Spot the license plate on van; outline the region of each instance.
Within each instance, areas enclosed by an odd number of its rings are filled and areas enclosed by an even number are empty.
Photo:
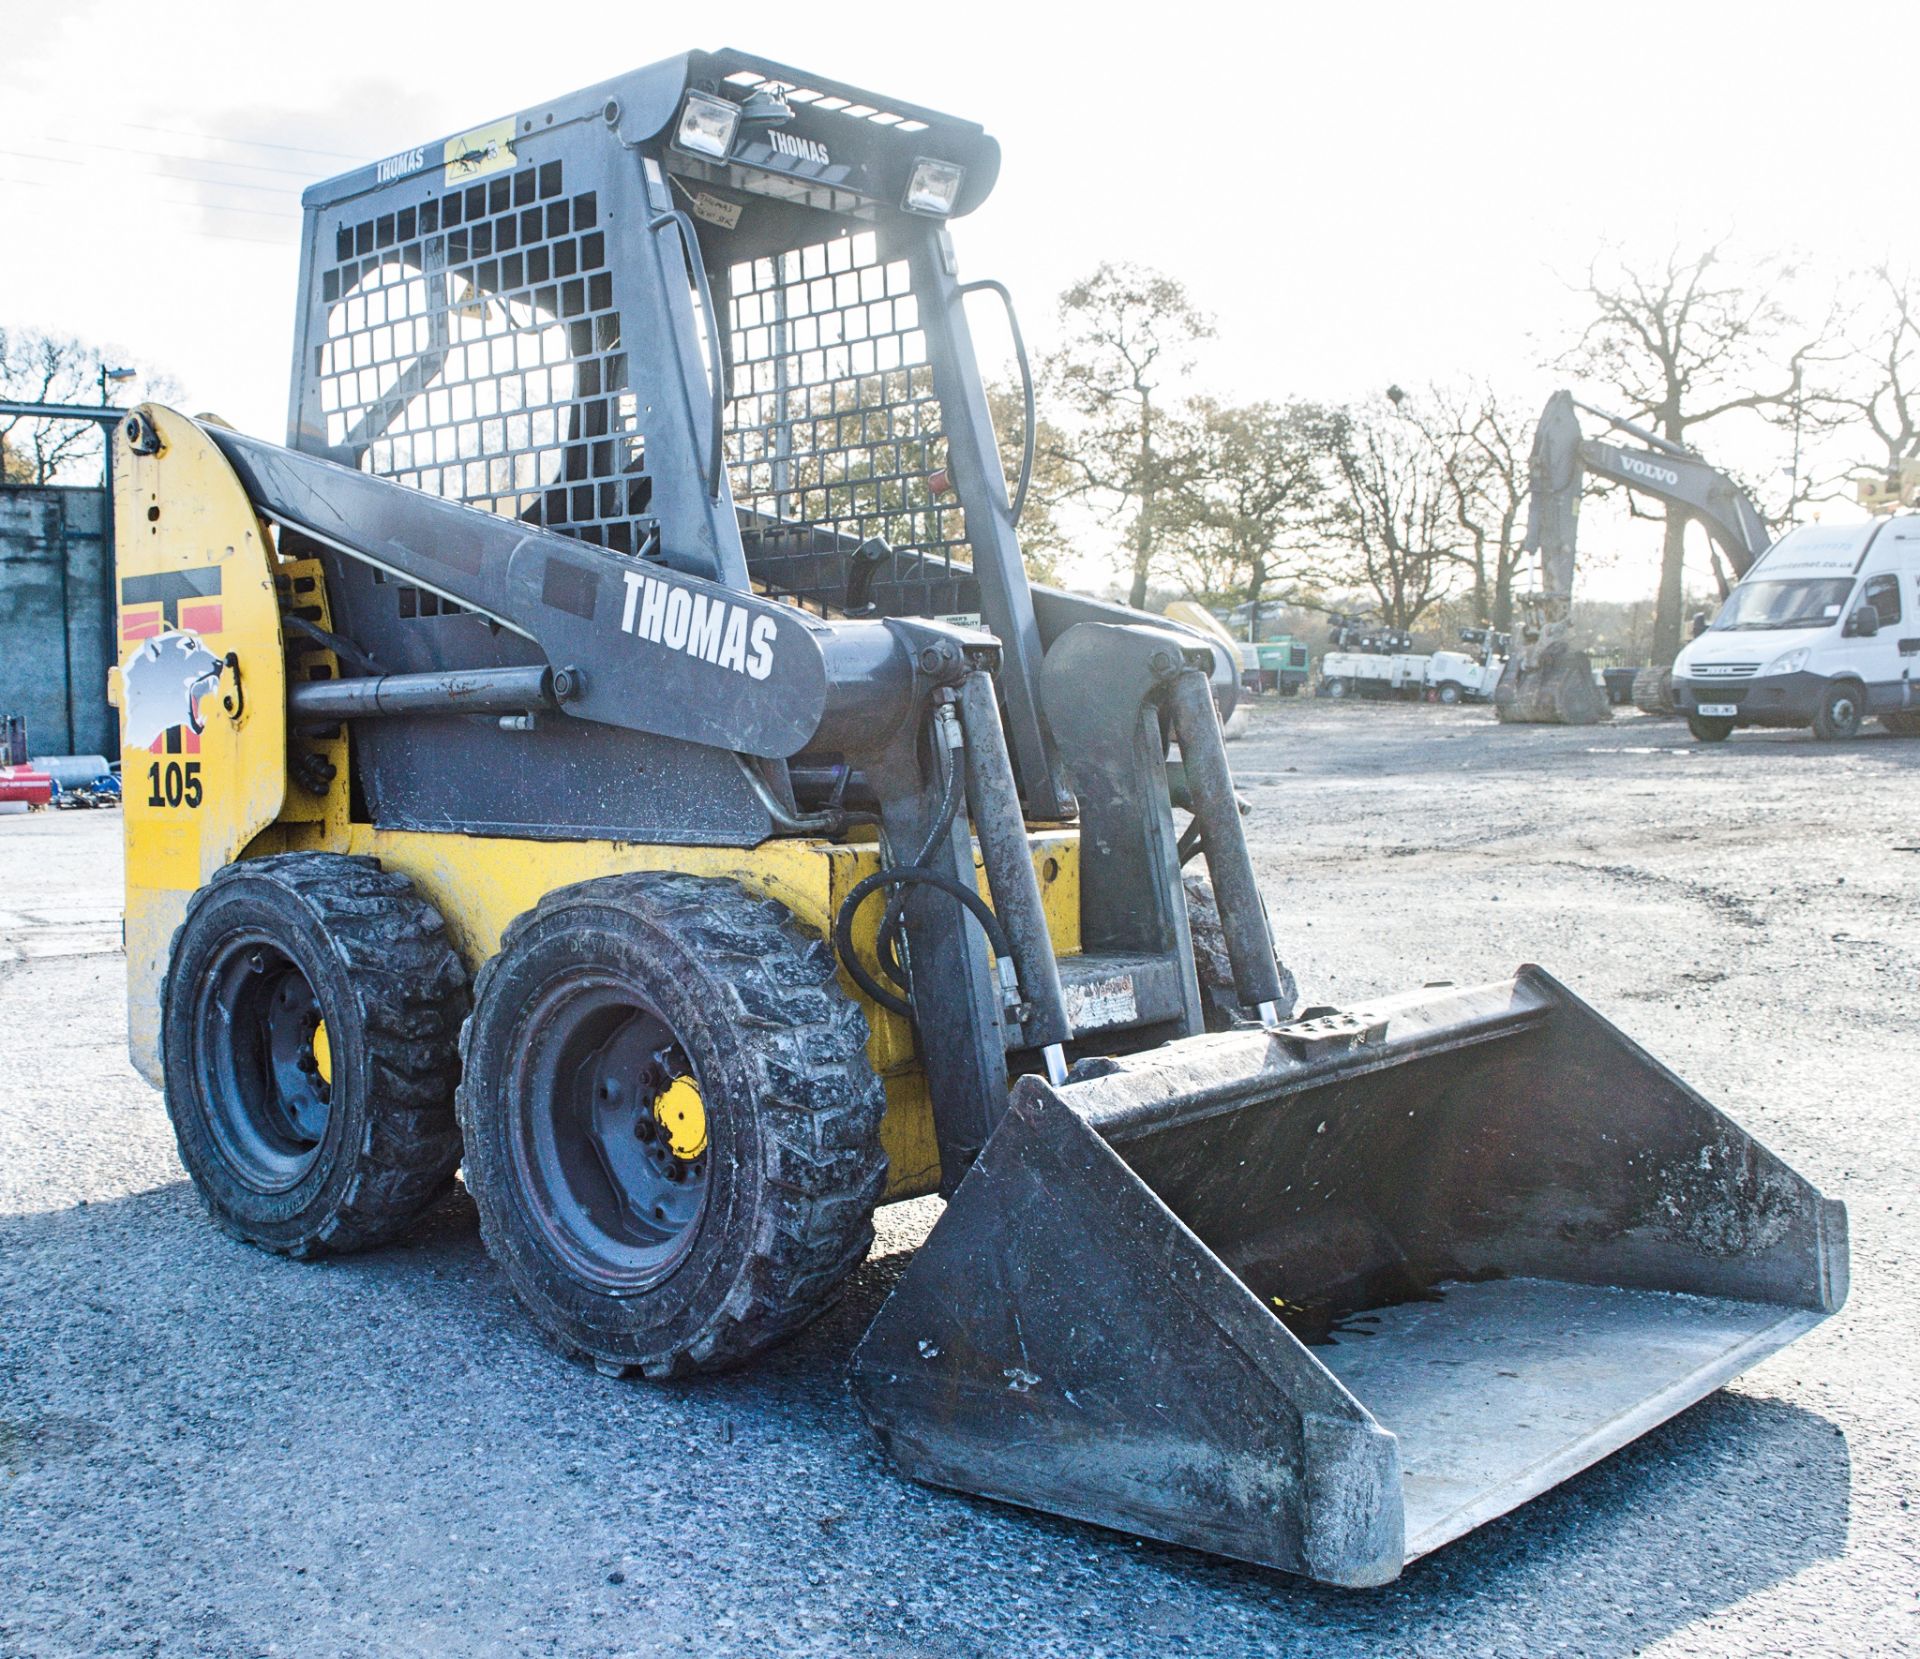
[[[1715,718],[1732,718],[1737,716],[1738,708],[1737,704],[1701,703],[1696,706],[1696,713],[1702,717]]]

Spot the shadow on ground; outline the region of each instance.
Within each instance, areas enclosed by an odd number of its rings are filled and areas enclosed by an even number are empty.
[[[928,1204],[885,1214],[883,1243],[832,1314],[752,1370],[671,1388],[609,1381],[552,1354],[521,1317],[479,1246],[470,1203],[456,1193],[397,1248],[323,1265],[265,1257],[216,1233],[183,1182],[108,1203],[0,1220],[0,1652],[386,1653],[440,1647],[468,1653],[794,1652],[952,1655],[1435,1651],[1628,1654],[1843,1551],[1852,1479],[1847,1440],[1825,1417],[1769,1398],[1723,1391],[1565,1486],[1425,1560],[1385,1590],[1345,1593],[910,1484],[887,1469],[843,1385],[848,1353],[932,1216]]]

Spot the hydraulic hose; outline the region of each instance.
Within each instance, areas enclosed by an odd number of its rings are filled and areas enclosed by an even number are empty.
[[[877,1003],[904,1017],[912,1018],[912,1005],[874,979],[857,960],[852,937],[852,921],[858,907],[874,892],[890,884],[929,886],[954,898],[978,920],[997,958],[1012,962],[1012,946],[1002,926],[978,892],[939,872],[907,865],[876,872],[855,885],[837,912],[833,933],[836,952],[858,986]]]
[[[899,958],[898,941],[902,913],[912,886],[928,886],[951,895],[978,920],[997,958],[1008,964],[1014,960],[1006,930],[976,890],[927,867],[937,848],[949,836],[965,795],[965,775],[957,747],[957,735],[950,742],[937,744],[946,773],[940,808],[922,844],[910,862],[885,868],[857,883],[839,907],[832,930],[836,954],[857,986],[871,998],[894,1013],[911,1019],[913,1011],[908,1000],[873,977],[858,960],[851,934],[855,913],[868,896],[884,887],[894,889],[882,918],[876,940],[876,954],[884,972],[904,991],[909,988],[907,967]],[[942,704],[933,718],[954,723],[950,705]],[[948,728],[957,734],[957,723]]]
[[[964,796],[964,771],[949,748],[944,762],[948,771],[941,807],[934,824],[916,855],[909,862],[907,867],[925,869],[937,847],[949,834]],[[907,883],[897,885],[884,913],[876,940],[876,951],[883,970],[903,991],[908,988],[906,970],[898,955],[899,927],[908,891]]]

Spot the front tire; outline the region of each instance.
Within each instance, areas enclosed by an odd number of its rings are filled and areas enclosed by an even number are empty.
[[[373,859],[297,852],[230,865],[196,893],[174,938],[162,994],[163,1091],[183,1162],[217,1225],[249,1243],[300,1258],[363,1248],[392,1239],[448,1188],[461,1154],[453,1107],[459,1025],[467,1009],[467,978],[439,916],[402,875],[383,871]]]
[[[1689,713],[1686,718],[1690,734],[1698,741],[1705,743],[1717,743],[1727,741],[1735,728],[1735,720],[1725,717],[1710,717]]]
[[[1457,705],[1463,700],[1463,689],[1455,682],[1444,682],[1437,689],[1437,701],[1444,705]]]
[[[1864,695],[1858,683],[1842,680],[1825,689],[1815,714],[1812,729],[1815,736],[1823,741],[1849,741],[1858,735],[1864,715]]]
[[[603,878],[553,892],[515,922],[476,982],[475,1009],[463,1039],[464,1077],[458,1103],[467,1146],[466,1173],[487,1247],[537,1324],[562,1347],[613,1373],[639,1370],[653,1379],[730,1367],[801,1327],[827,1308],[867,1250],[886,1168],[878,1136],[886,1098],[865,1057],[865,1017],[840,990],[830,946],[800,934],[787,910],[728,881],[648,872]]]

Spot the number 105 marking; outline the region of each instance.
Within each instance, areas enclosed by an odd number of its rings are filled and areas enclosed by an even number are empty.
[[[170,761],[163,763],[156,761],[149,765],[150,793],[146,804],[151,807],[178,807],[197,808],[202,804],[203,793],[199,761]]]

